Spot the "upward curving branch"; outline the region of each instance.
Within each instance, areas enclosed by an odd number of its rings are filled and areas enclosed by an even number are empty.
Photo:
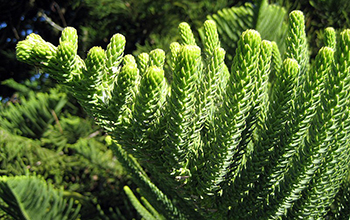
[[[350,43],[350,30],[345,30],[338,35],[329,27],[325,33],[324,45],[314,61],[310,61],[302,11],[294,11],[289,16],[289,25],[286,30],[282,19],[268,26],[255,17],[268,21],[283,17],[284,11],[278,7],[269,5],[263,0],[255,9],[252,4],[221,11],[206,22],[200,32],[204,44],[197,42],[187,22],[179,24],[180,42],[170,44],[170,62],[166,62],[166,53],[159,49],[138,56],[124,55],[125,39],[120,33],[113,36],[106,50],[94,46],[83,61],[77,54],[77,34],[75,29],[69,27],[63,30],[58,47],[43,40],[40,36],[33,34],[17,44],[17,56],[19,60],[42,68],[60,83],[66,85],[84,107],[109,134],[113,139],[113,150],[134,178],[147,200],[149,211],[139,204],[131,192],[126,190],[145,217],[162,216],[175,219],[269,219],[282,218],[291,219],[308,217],[323,218],[329,210],[347,173],[349,162],[349,135]],[[271,27],[280,28],[275,34],[284,38],[286,32],[285,51],[281,51],[282,45],[265,40]],[[220,33],[224,39],[238,39],[232,47],[223,49],[221,45],[233,45],[228,42],[220,42]],[[258,28],[266,27],[261,34],[255,30],[240,30],[252,25]],[[242,22],[231,20],[235,17],[248,17]],[[228,28],[230,24],[240,27],[235,30]],[[233,61],[228,69],[226,60]],[[348,194],[342,190],[339,196]],[[169,70],[163,66],[170,63]],[[152,211],[154,206],[159,213]]]

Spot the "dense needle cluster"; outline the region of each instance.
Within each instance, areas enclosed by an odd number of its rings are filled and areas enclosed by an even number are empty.
[[[289,17],[289,24],[285,42],[285,53],[281,54],[276,43],[261,39],[260,34],[254,30],[245,30],[240,37],[230,66],[225,65],[225,50],[221,48],[216,23],[211,20],[204,22],[202,43],[198,45],[188,24],[182,22],[179,26],[181,41],[170,44],[170,67],[165,69],[165,52],[159,49],[138,56],[124,55],[125,38],[120,33],[113,36],[106,50],[99,47],[92,48],[84,61],[77,54],[77,34],[75,29],[70,27],[64,29],[58,47],[44,41],[39,35],[31,34],[17,45],[17,57],[21,61],[38,66],[70,90],[86,110],[112,136],[113,150],[119,159],[130,172],[149,204],[148,209],[138,203],[129,188],[124,188],[146,219],[274,219],[323,218],[329,211],[347,173],[349,157],[349,112],[350,30],[345,30],[338,34],[331,28],[326,29],[324,43],[314,61],[310,61],[304,25],[304,15],[299,11],[293,11]],[[342,212],[340,204],[331,212]],[[165,74],[164,70],[172,70]]]

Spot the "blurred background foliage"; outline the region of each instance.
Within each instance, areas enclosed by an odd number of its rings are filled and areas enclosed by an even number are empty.
[[[14,1],[0,0],[0,154],[0,176],[18,176],[29,172],[40,175],[57,187],[64,187],[67,197],[74,197],[82,203],[82,219],[125,219],[140,218],[129,201],[123,190],[123,186],[135,187],[110,150],[105,140],[106,134],[94,125],[93,119],[86,115],[76,101],[44,73],[16,60],[15,47],[18,42],[33,32],[42,36],[45,40],[57,45],[61,30],[67,26],[74,26],[79,32],[79,55],[84,58],[91,46],[101,46],[105,48],[111,36],[116,33],[123,34],[127,38],[126,53],[136,55],[157,48],[163,49],[168,53],[170,43],[178,40],[177,28],[180,22],[184,21],[190,24],[193,30],[200,30],[204,21],[226,8],[243,7],[247,4],[252,4],[252,10],[258,11],[259,0],[252,1],[232,0],[198,0],[194,1],[180,0],[79,0],[65,1],[61,0],[51,1],[20,0]],[[306,29],[312,56],[322,46],[315,36],[320,35],[322,40],[323,29],[330,26],[338,30],[350,27],[350,2],[346,0],[301,0],[297,1],[285,0],[272,0],[268,3],[285,7],[285,12],[279,11],[279,17],[297,9],[304,11],[306,22]],[[234,53],[234,47],[230,43],[230,37],[221,36],[223,44],[233,48],[224,48],[228,51],[228,57]],[[195,36],[199,39],[201,31],[197,31]],[[246,19],[244,13],[241,19]]]
[[[15,88],[22,87],[27,93],[17,91],[16,100],[2,105],[0,113],[0,176],[16,176],[34,173],[43,177],[57,188],[64,187],[66,198],[74,198],[82,204],[81,219],[127,219],[138,218],[122,189],[126,185],[134,186],[109,148],[105,141],[105,136],[102,130],[95,126],[91,118],[74,115],[78,112],[78,108],[75,104],[70,102],[66,92],[61,88],[51,88],[47,93],[35,92],[12,81],[6,84]]]

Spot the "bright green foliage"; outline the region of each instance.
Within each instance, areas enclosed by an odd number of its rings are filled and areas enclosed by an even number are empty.
[[[289,24],[288,32],[286,40],[286,49],[285,58],[289,58],[294,59],[298,62],[299,70],[297,80],[297,85],[296,92],[297,98],[302,92],[304,83],[306,79],[305,78],[308,71],[309,59],[306,36],[304,28],[305,28],[304,23],[304,17],[302,11],[294,11],[290,13],[289,20],[290,26]],[[298,99],[296,105],[297,105],[296,109],[299,109],[303,103],[298,103]]]
[[[208,16],[208,19],[215,21],[218,27],[218,32],[220,35],[222,46],[227,52],[227,60],[230,65],[236,52],[237,44],[242,33],[244,31],[248,29],[256,29],[260,34],[262,39],[273,41],[275,41],[282,52],[283,52],[285,47],[284,42],[287,24],[285,22],[286,12],[283,7],[276,5],[268,4],[268,0],[260,0],[255,4],[250,2],[238,7],[237,6],[230,8],[225,8],[212,15]],[[201,29],[201,35],[203,35],[203,29]]]
[[[203,176],[208,175],[208,181],[207,186],[203,189],[208,189],[210,194],[216,191],[217,185],[221,184],[231,165],[233,170],[232,163],[238,163],[232,160],[239,160],[242,158],[236,155],[241,155],[246,146],[240,146],[242,140],[243,132],[245,132],[246,124],[249,114],[255,106],[253,102],[255,85],[257,82],[259,56],[260,52],[261,40],[259,33],[255,31],[249,30],[242,34],[232,68],[231,73],[223,100],[223,109],[214,120],[213,126],[209,127],[208,136],[209,143],[204,143],[204,152],[208,152],[213,151],[202,161],[207,161],[205,168],[201,170]],[[205,183],[206,179],[201,180]],[[215,133],[210,131],[216,131]],[[238,136],[235,138],[231,137]]]
[[[51,185],[46,183],[43,179],[35,176],[27,176],[7,177],[0,177],[0,196],[1,200],[0,207],[2,209],[10,216],[15,219],[27,220],[32,219],[77,219],[80,207],[80,206],[75,207],[73,199],[66,200],[63,194],[63,190],[54,189]]]
[[[329,48],[335,49],[336,43],[336,34],[333,28],[329,27],[325,29],[324,40],[324,46],[331,47]]]
[[[199,47],[188,24],[184,23],[179,24],[180,42],[170,44],[170,73],[164,72],[165,54],[160,50],[154,50],[147,54],[140,54],[137,61],[130,55],[122,56],[121,49],[117,49],[114,56],[111,48],[122,48],[126,41],[121,37],[113,37],[106,51],[98,47],[91,48],[85,61],[81,60],[68,45],[73,47],[74,33],[69,41],[63,36],[63,43],[51,51],[39,50],[42,54],[32,52],[32,48],[49,47],[49,44],[32,35],[17,45],[18,57],[21,61],[37,65],[49,72],[76,95],[82,105],[111,136],[111,146],[115,154],[139,186],[140,192],[147,200],[143,206],[128,188],[123,188],[144,218],[151,219],[163,216],[168,219],[292,219],[310,217],[318,219],[327,216],[340,216],[343,205],[338,201],[346,201],[346,188],[342,188],[342,194],[337,194],[347,173],[349,157],[349,107],[350,66],[350,30],[344,30],[338,35],[331,29],[327,29],[325,47],[321,48],[314,61],[310,61],[302,11],[293,11],[290,15],[285,41],[286,51],[281,53],[276,43],[263,39],[257,30],[247,29],[240,35],[230,67],[225,64],[225,51],[221,46],[215,21],[206,21],[202,30],[203,50]],[[235,10],[243,15],[249,15],[242,29],[254,23],[254,10],[267,10],[278,17],[283,14],[279,8],[270,6],[263,2],[258,9],[248,5]],[[71,63],[70,67],[53,65],[49,60],[64,59]],[[218,20],[218,30],[222,30],[222,22]],[[336,208],[330,208],[336,197]],[[67,31],[62,34],[68,36],[74,32]],[[157,208],[158,215],[151,210]]]
[[[152,214],[144,207],[136,197],[128,186],[126,186],[125,185],[124,190],[128,196],[133,205],[136,209],[141,215],[144,219],[149,220],[154,220],[157,218],[154,218]]]
[[[166,134],[164,153],[167,160],[166,169],[170,171],[174,177],[179,176],[185,176],[189,175],[188,169],[187,167],[192,156],[192,152],[196,152],[198,145],[198,132],[196,132],[195,121],[196,117],[195,112],[196,112],[195,97],[197,91],[196,82],[198,79],[198,74],[199,66],[201,62],[200,57],[200,48],[192,45],[184,45],[180,50],[177,56],[175,63],[181,65],[176,65],[173,73],[173,80],[171,88],[171,95],[167,100],[165,122],[166,120],[166,126],[165,130]]]
[[[150,204],[144,197],[141,197],[142,202],[146,205],[144,207],[139,200],[128,186],[124,186],[124,190],[126,194],[127,194],[133,205],[136,209],[141,215],[145,220],[151,220],[162,219],[166,219],[158,213]]]

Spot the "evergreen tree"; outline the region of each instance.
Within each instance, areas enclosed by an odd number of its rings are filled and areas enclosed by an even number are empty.
[[[122,34],[113,35],[105,51],[100,46],[90,49],[85,60],[77,55],[77,31],[69,27],[63,30],[58,47],[43,40],[39,35],[31,34],[17,45],[17,59],[32,65],[38,65],[61,84],[66,85],[82,105],[111,136],[111,148],[138,185],[141,193],[146,199],[142,205],[128,187],[123,188],[144,218],[201,219],[217,219],[320,218],[342,215],[347,193],[342,184],[347,175],[349,157],[348,140],[349,129],[348,106],[350,30],[343,30],[338,34],[331,28],[327,29],[324,45],[319,51],[314,61],[310,61],[305,30],[305,21],[302,11],[292,11],[289,16],[289,23],[285,40],[285,51],[282,57],[276,43],[261,39],[261,35],[255,30],[246,30],[240,36],[231,66],[225,64],[225,50],[221,47],[215,22],[207,20],[204,24],[203,52],[196,41],[189,25],[184,23],[179,24],[180,42],[170,44],[171,59],[170,64],[171,73],[164,74],[165,53],[158,49],[140,55],[136,58],[131,55],[123,55],[126,40]],[[338,198],[336,209],[330,205]]]

